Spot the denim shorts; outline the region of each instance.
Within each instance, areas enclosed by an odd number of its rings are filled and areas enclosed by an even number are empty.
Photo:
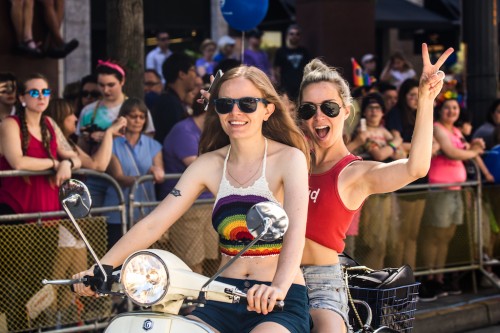
[[[325,266],[302,266],[302,269],[308,291],[309,299],[309,309],[325,309],[333,311],[340,315],[344,321],[348,332],[352,332],[352,328],[350,327],[348,314],[349,310],[348,301],[347,289],[341,264],[335,264],[337,265]]]
[[[274,311],[265,315],[252,311],[248,311],[246,302],[238,304],[232,304],[213,301],[207,301],[204,307],[195,309],[191,314],[216,329],[222,333],[233,333],[249,332],[258,325],[265,322],[274,322],[279,324],[293,333],[305,333],[310,332],[310,319],[309,310],[307,302],[307,293],[306,288],[302,285],[292,284],[284,300],[285,304],[283,311]],[[240,290],[245,291],[255,284],[263,284],[270,285],[270,282],[264,282],[253,280],[245,280],[219,277],[215,280],[235,286]]]

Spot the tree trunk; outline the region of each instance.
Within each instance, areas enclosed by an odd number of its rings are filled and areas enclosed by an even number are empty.
[[[107,10],[107,53],[110,59],[118,62],[125,70],[127,75],[124,88],[125,94],[131,97],[136,97],[143,98],[144,49],[143,0],[106,0]]]

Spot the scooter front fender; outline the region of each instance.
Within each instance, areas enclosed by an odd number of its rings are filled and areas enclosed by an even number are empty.
[[[198,333],[215,333],[205,325],[201,323],[179,315],[175,315],[155,312],[130,312],[121,314],[112,319],[105,331],[105,333],[135,333],[139,332],[150,333],[179,333],[183,332]]]

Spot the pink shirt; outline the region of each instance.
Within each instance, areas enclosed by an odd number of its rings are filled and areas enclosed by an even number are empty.
[[[430,169],[428,175],[429,183],[451,183],[464,182],[466,179],[466,170],[462,160],[454,160],[449,158],[443,154],[439,154],[431,159]],[[451,132],[440,123],[435,121],[434,126],[439,127],[445,132],[454,147],[460,149],[465,149],[464,139],[459,129],[455,127],[453,127]],[[459,189],[459,187],[453,187],[452,189]]]

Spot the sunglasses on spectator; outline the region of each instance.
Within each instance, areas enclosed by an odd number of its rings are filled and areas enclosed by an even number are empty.
[[[164,42],[164,41],[168,41],[169,39],[169,37],[161,37],[163,38],[158,38],[158,40]]]
[[[322,112],[327,116],[331,118],[335,118],[339,115],[341,106],[334,102],[330,101],[327,101],[320,104],[316,104],[307,102],[301,105],[298,110],[299,117],[304,120],[308,120],[312,118],[316,114],[317,110],[317,106],[319,105]]]
[[[268,102],[265,98],[244,97],[239,99],[225,98],[214,99],[215,108],[216,112],[220,114],[228,114],[233,110],[234,104],[237,104],[240,110],[245,113],[252,113],[256,111],[259,101],[263,103],[263,104],[267,106]]]
[[[146,119],[146,115],[144,114],[127,114],[125,117],[129,118],[133,120],[137,119],[141,120],[145,120]]]
[[[101,92],[97,90],[90,90],[92,91],[86,90],[82,90],[81,93],[81,97],[88,98],[92,98],[96,99],[101,97]]]
[[[33,98],[39,98],[40,96],[41,95],[45,97],[49,97],[51,94],[51,89],[47,88],[45,89],[40,89],[42,90],[34,89],[29,90],[24,94],[28,94]]]
[[[150,81],[146,81],[145,80],[144,85],[148,87],[152,87],[157,85],[161,83],[159,81],[157,82]]]

